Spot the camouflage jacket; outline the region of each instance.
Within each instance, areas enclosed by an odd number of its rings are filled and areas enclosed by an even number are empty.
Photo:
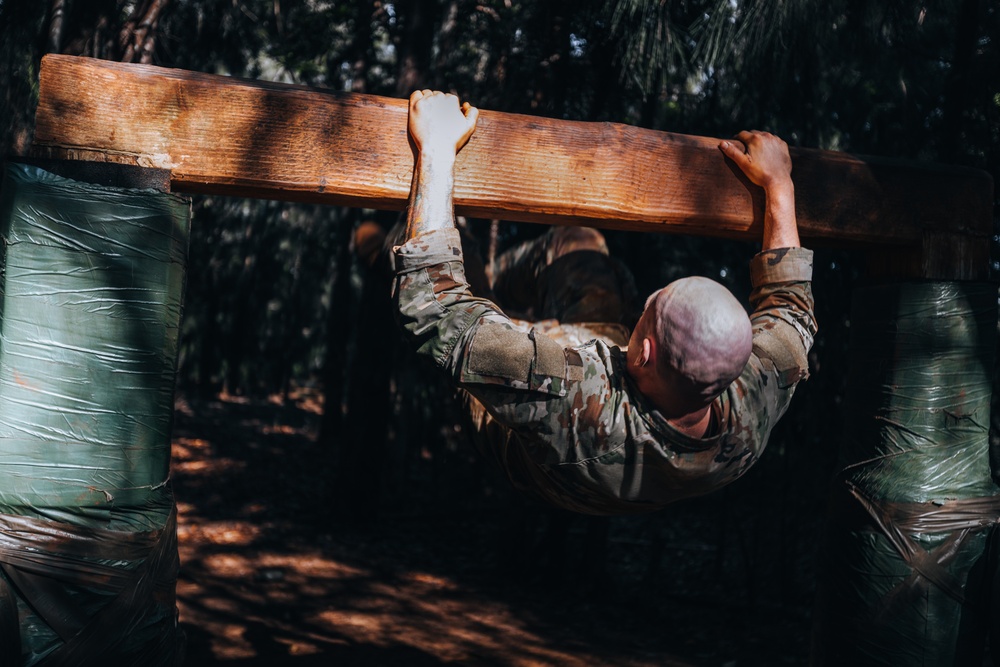
[[[714,428],[710,437],[696,440],[677,431],[632,384],[621,348],[600,339],[567,348],[535,327],[525,331],[488,300],[474,296],[467,287],[458,232],[448,229],[423,234],[397,248],[394,292],[402,326],[419,353],[433,360],[486,409],[476,425],[489,439],[490,454],[501,463],[514,485],[564,509],[594,514],[618,514],[655,510],[673,501],[710,492],[740,477],[760,457],[774,424],[786,410],[797,382],[808,375],[807,354],[816,331],[811,290],[812,251],[800,248],[764,251],[751,260],[754,351],[743,373],[712,405]]]

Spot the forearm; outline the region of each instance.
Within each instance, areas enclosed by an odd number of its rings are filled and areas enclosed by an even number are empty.
[[[789,177],[776,183],[765,186],[765,204],[764,227],[762,250],[769,250],[779,248],[800,247],[800,242],[797,227],[794,196],[794,185]]]
[[[426,232],[453,226],[454,220],[453,199],[455,154],[446,151],[430,152],[418,152],[412,180],[407,212],[406,241]]]

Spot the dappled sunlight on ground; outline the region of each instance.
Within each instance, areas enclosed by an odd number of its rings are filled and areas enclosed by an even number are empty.
[[[582,646],[572,653],[544,638],[545,627],[530,629],[531,619],[519,618],[517,610],[474,589],[461,589],[453,582],[423,573],[407,573],[384,582],[377,573],[345,565],[305,550],[291,554],[252,550],[248,555],[215,554],[199,559],[196,550],[185,548],[182,553],[187,563],[198,560],[198,573],[181,581],[178,590],[182,603],[182,618],[206,635],[213,658],[221,660],[318,654],[334,657],[358,647],[365,653],[378,652],[392,664],[404,664],[415,655],[424,654],[426,663],[537,665],[606,665],[611,656],[600,656]],[[623,665],[666,664],[621,656],[612,662]],[[398,662],[391,657],[400,652]]]
[[[173,474],[179,510],[179,538],[182,567],[177,589],[182,624],[188,636],[188,665],[564,665],[691,666],[664,653],[619,610],[592,605],[570,608],[558,592],[508,586],[490,569],[476,563],[476,551],[463,543],[462,527],[427,528],[411,517],[403,524],[384,523],[362,529],[341,527],[329,519],[315,440],[319,404],[310,396],[285,410],[279,401],[251,401],[221,397],[205,402],[178,401],[173,454]]]

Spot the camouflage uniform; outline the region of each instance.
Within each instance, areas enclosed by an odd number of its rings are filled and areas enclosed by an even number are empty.
[[[555,320],[565,324],[595,323],[626,325],[626,335],[640,315],[635,310],[637,295],[633,277],[627,267],[610,257],[602,233],[583,227],[552,227],[548,232],[533,240],[518,244],[498,257],[493,267],[493,291],[496,302],[510,316],[532,321]]]
[[[459,233],[451,228],[423,234],[396,248],[396,298],[402,325],[418,351],[442,368],[486,410],[473,415],[494,456],[516,486],[558,506],[589,514],[618,514],[655,510],[673,501],[710,492],[740,477],[761,455],[772,427],[785,411],[798,381],[808,376],[807,354],[816,331],[811,290],[812,251],[799,248],[766,251],[756,256],[752,263],[754,352],[741,376],[711,404],[714,427],[709,437],[696,440],[676,430],[632,384],[620,346],[627,344],[628,330],[616,324],[560,323],[518,323],[490,301],[472,295],[467,286]]]

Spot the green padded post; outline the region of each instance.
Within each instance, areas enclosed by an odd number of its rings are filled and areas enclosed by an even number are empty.
[[[28,165],[8,164],[0,191],[0,233],[3,243],[3,270],[0,288],[0,637],[12,637],[10,608],[20,626],[19,646],[0,645],[0,664],[36,665],[117,664],[170,665],[179,653],[175,597],[177,566],[175,504],[169,480],[173,396],[190,221],[189,201],[161,191],[108,187],[70,180]]]
[[[997,317],[997,286],[984,283],[931,282],[896,284],[858,290],[851,318],[850,362],[845,437],[831,495],[829,536],[824,546],[814,625],[812,665],[872,667],[981,666],[988,623],[988,588],[994,556],[990,543],[1000,511],[1000,491],[991,476],[988,446],[993,359]]]

